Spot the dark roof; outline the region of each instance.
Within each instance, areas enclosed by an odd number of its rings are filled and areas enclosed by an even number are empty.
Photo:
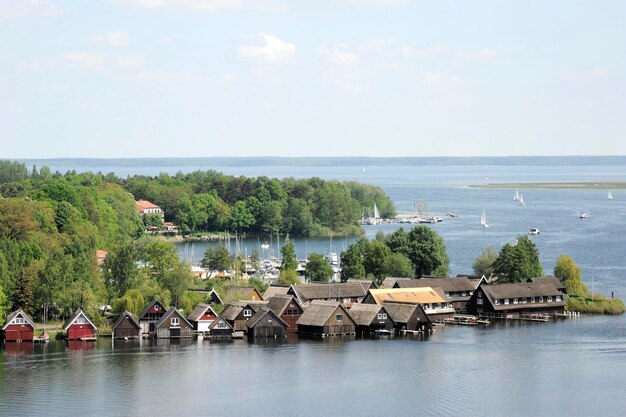
[[[116,329],[118,325],[122,322],[125,317],[129,317],[130,320],[133,325],[139,329],[141,328],[141,327],[136,316],[126,310],[122,312],[112,326],[112,329]]]
[[[296,303],[300,309],[304,310],[297,299],[291,295],[276,295],[272,297],[268,300],[267,307],[272,310],[275,314],[279,316],[283,314],[285,310],[292,302]]]
[[[357,283],[361,285],[365,290],[366,291],[370,289],[371,288],[377,288],[377,287],[374,281],[370,280],[356,279],[351,278],[346,281],[348,283]]]
[[[518,309],[523,306],[526,308],[538,308],[547,306],[556,307],[565,305],[564,300],[558,301],[547,302],[547,297],[552,296],[554,297],[563,295],[551,280],[542,280],[538,282],[512,283],[502,284],[482,284],[478,290],[482,290],[493,306],[497,310],[505,310]],[[521,298],[527,298],[530,297],[545,297],[542,303],[539,302],[522,304],[506,304],[500,303],[496,305],[493,300]]]
[[[297,297],[302,301],[330,299],[334,298],[337,299],[347,297],[365,297],[367,290],[361,283],[347,282],[349,283],[321,284],[293,285],[292,287],[296,293]]]
[[[530,278],[529,281],[532,282],[543,282],[548,281],[552,282],[555,286],[555,287],[561,291],[566,291],[566,287],[565,286],[557,277],[551,276],[547,276],[543,277],[538,277]]]
[[[34,329],[36,328],[35,324],[31,317],[25,312],[21,309],[19,309],[9,314],[6,318],[6,322],[2,328],[2,330],[5,330],[11,322],[18,314],[22,316]]]
[[[71,317],[67,320],[63,326],[63,330],[67,330],[72,323],[82,314],[85,318],[94,328],[94,330],[97,330],[97,326],[95,326],[95,325],[83,311],[82,309],[77,309]]]
[[[270,309],[266,306],[263,306],[247,321],[245,325],[249,328],[253,328],[258,323],[267,315],[269,314],[278,322],[282,324],[284,328],[288,328],[290,326]]]
[[[366,304],[354,303],[348,311],[348,313],[355,323],[357,325],[367,326],[371,325],[372,321],[377,318],[377,314],[382,310],[385,310],[385,313],[387,313],[386,309],[382,306],[377,304]]]
[[[200,294],[209,295],[213,301],[214,304],[223,304],[223,302],[221,298],[215,289],[208,290],[204,289],[188,289],[187,291],[196,293]]]
[[[192,312],[187,316],[187,320],[190,321],[196,321],[196,322],[204,315],[207,310],[211,310],[216,317],[217,315],[210,305],[206,304],[198,304]]]
[[[313,301],[307,308],[297,321],[297,325],[314,326],[323,326],[328,321],[339,307],[345,314],[346,310],[337,302],[329,302]],[[350,320],[352,321],[348,314],[346,314]]]
[[[189,327],[193,327],[187,320],[175,307],[171,307],[155,324],[155,328],[157,328],[170,316],[174,313],[177,313],[179,317],[187,323]]]
[[[224,317],[218,317],[216,320],[211,323],[208,327],[209,331],[214,329],[217,325],[220,322],[224,322],[231,331],[233,330],[233,328]]]
[[[397,303],[384,301],[383,305],[387,311],[394,322],[399,323],[407,323],[415,312],[417,308],[417,316],[421,322],[426,322],[430,321],[430,320],[423,310],[419,304]]]
[[[395,286],[399,288],[415,288],[424,287],[441,288],[446,292],[470,292],[475,290],[476,286],[466,277],[440,277],[436,278],[427,278],[403,280],[397,280]]]
[[[138,317],[140,321],[155,304],[159,304],[163,309],[164,311],[166,310],[165,308],[158,300],[154,299],[144,308],[144,310],[138,315]]]
[[[269,303],[266,301],[233,301],[227,305],[220,315],[220,316],[228,320],[235,320],[241,311],[247,306],[249,306],[256,313],[263,305],[267,305]]]

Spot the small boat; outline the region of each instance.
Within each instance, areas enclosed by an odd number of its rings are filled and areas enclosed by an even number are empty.
[[[540,230],[537,228],[530,228],[529,234],[532,235],[538,235],[540,234]]]
[[[44,330],[40,336],[35,336],[33,340],[34,343],[47,343],[49,340],[49,334]]]
[[[487,223],[486,218],[486,214],[484,209],[481,216],[481,224],[484,228],[488,228],[490,226]]]
[[[386,329],[376,329],[375,332],[376,335],[383,336],[388,336],[391,334],[390,330]]]
[[[523,197],[520,193],[519,202],[520,206],[524,206],[526,205],[523,199]]]
[[[587,214],[586,212],[581,212],[579,217],[581,218],[579,219],[586,219],[588,215]]]
[[[514,201],[515,201],[519,202],[520,198],[520,196],[517,190],[516,189],[514,196]]]
[[[608,200],[612,200],[613,198],[612,194],[609,190],[607,198]]]
[[[261,247],[263,249],[269,249],[270,245],[269,247],[269,244],[266,242],[262,244]]]

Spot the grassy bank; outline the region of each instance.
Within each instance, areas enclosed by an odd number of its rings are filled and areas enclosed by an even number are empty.
[[[595,314],[618,315],[623,314],[626,310],[623,300],[616,298],[608,298],[598,294],[588,294],[584,296],[570,296],[566,301],[566,309],[570,311],[575,311],[588,314]]]
[[[488,188],[511,189],[519,188],[520,189],[570,189],[626,189],[626,182],[622,181],[611,181],[607,182],[547,182],[525,183],[493,183],[477,185],[470,185],[470,187],[479,188]]]

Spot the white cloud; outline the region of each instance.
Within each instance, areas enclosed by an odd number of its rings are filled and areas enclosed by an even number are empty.
[[[560,73],[559,77],[561,81],[572,82],[587,82],[597,80],[601,80],[607,78],[608,74],[607,70],[603,68],[596,68],[591,70],[583,71],[564,71]]]
[[[110,32],[106,34],[95,36],[89,39],[94,43],[105,44],[114,47],[123,47],[128,46],[129,42],[129,36],[127,32],[123,30],[114,32]]]
[[[332,48],[324,47],[321,52],[321,55],[325,57],[330,63],[338,65],[350,65],[354,64],[358,62],[358,56],[354,53],[347,51],[348,46],[343,44],[339,44]]]
[[[294,44],[283,41],[272,35],[259,34],[259,38],[260,36],[266,44],[258,46],[251,45],[247,46],[243,46],[238,49],[238,54],[240,58],[254,60],[265,63],[271,64],[275,64],[283,62],[291,58],[296,52],[296,48]]]
[[[82,52],[69,52],[64,55],[64,60],[87,67],[98,67],[103,65],[106,59],[104,55]]]
[[[207,13],[238,9],[241,7],[241,0],[118,0],[114,3],[124,6],[129,6],[140,9],[147,10],[169,10],[187,12],[203,12]]]
[[[120,57],[112,59],[112,65],[118,68],[125,69],[136,69],[140,68],[144,66],[145,62],[143,58],[138,56],[124,56]]]
[[[444,87],[448,86],[459,85],[464,81],[461,78],[455,75],[448,75],[440,73],[434,72],[425,72],[419,74],[419,79],[426,84],[432,86]]]
[[[488,61],[496,57],[496,52],[488,48],[484,48],[479,50],[466,52],[460,51],[456,53],[457,58],[472,61],[477,61],[481,62]]]
[[[443,56],[448,54],[449,48],[445,45],[441,44],[437,44],[426,48],[416,48],[408,46],[403,48],[402,51],[403,56],[408,59],[419,59],[417,60],[433,58]]]
[[[61,9],[45,0],[0,0],[0,18],[26,17],[43,16],[57,16],[62,14]]]

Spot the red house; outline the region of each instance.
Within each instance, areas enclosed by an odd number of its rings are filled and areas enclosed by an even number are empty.
[[[10,342],[34,341],[34,337],[35,325],[33,321],[23,310],[20,309],[13,312],[7,316],[6,323],[2,328],[5,341]]]
[[[82,309],[78,309],[66,322],[62,328],[67,332],[67,340],[95,340],[97,328],[87,316]]]

